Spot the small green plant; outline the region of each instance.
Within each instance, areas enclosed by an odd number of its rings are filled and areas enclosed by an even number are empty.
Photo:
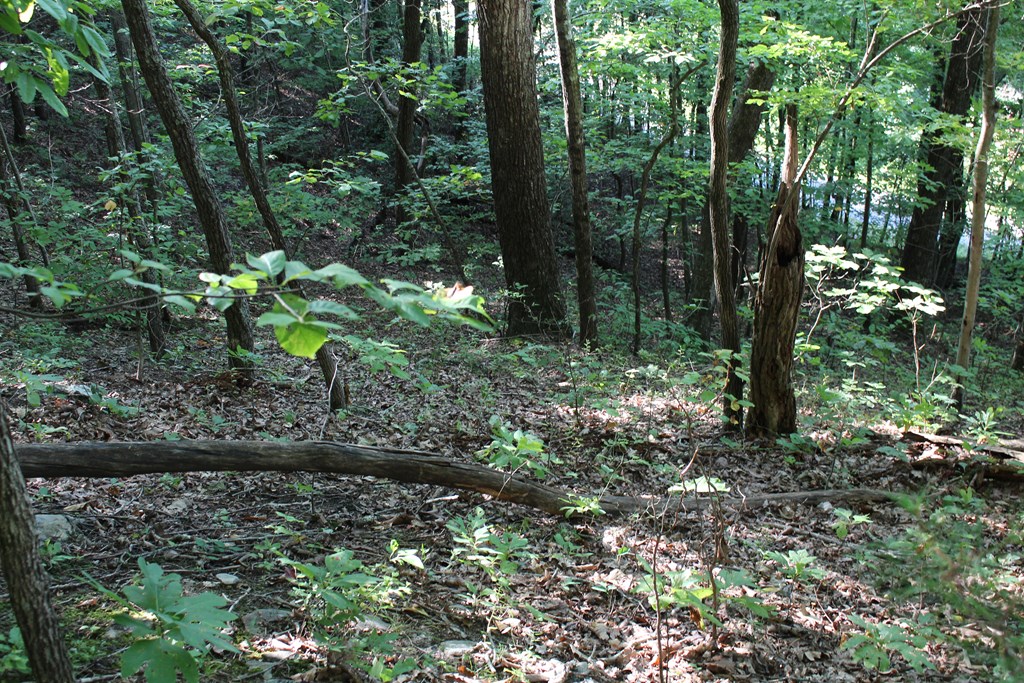
[[[161,566],[139,558],[138,563],[141,573],[141,583],[124,587],[122,597],[92,581],[93,585],[127,611],[115,616],[115,622],[131,631],[134,641],[121,655],[121,676],[128,677],[144,670],[146,683],[176,683],[179,672],[188,683],[199,681],[199,664],[213,648],[235,652],[239,651],[221,633],[228,623],[237,617],[222,607],[227,603],[223,597],[209,592],[186,596],[183,592],[181,577],[176,574],[165,574]]]
[[[497,468],[509,468],[516,471],[524,467],[528,467],[537,478],[545,478],[549,473],[548,465],[557,461],[544,451],[544,441],[530,432],[519,429],[514,431],[499,416],[495,415],[489,419],[493,437],[490,444],[477,452],[478,457]]]
[[[988,444],[997,443],[1001,437],[1007,437],[1008,433],[999,430],[997,426],[999,418],[1005,409],[1001,407],[989,407],[977,411],[970,415],[960,415],[963,422],[963,435],[973,444]]]
[[[854,526],[871,523],[870,517],[867,515],[854,514],[851,510],[844,508],[836,508],[832,511],[834,518],[832,526],[838,539],[845,540],[849,534],[850,528]]]
[[[854,659],[866,668],[877,670],[882,673],[889,673],[892,668],[891,653],[897,653],[903,657],[909,665],[919,672],[936,668],[923,651],[929,640],[922,634],[916,632],[906,624],[893,624],[873,623],[851,613],[847,618],[863,630],[848,637],[842,644],[843,649],[849,650]]]
[[[518,571],[522,562],[531,559],[534,555],[528,550],[530,543],[526,538],[517,533],[495,529],[487,520],[483,510],[478,506],[470,516],[454,518],[446,526],[452,534],[455,545],[452,552],[455,557],[481,569],[492,578],[502,575],[512,575]]]
[[[793,580],[798,581],[804,578],[821,579],[825,576],[824,570],[813,565],[817,562],[817,557],[811,554],[804,548],[795,549],[784,553],[777,551],[768,551],[764,553],[765,558],[774,562],[778,565],[780,572]]]
[[[29,662],[19,627],[13,627],[6,635],[0,632],[0,679],[6,680],[8,676],[16,674],[21,675],[27,675],[31,673]]]

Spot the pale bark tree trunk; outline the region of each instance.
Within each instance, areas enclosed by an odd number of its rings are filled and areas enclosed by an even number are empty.
[[[715,292],[718,298],[721,330],[721,347],[732,352],[728,368],[723,408],[733,430],[742,428],[743,411],[738,402],[742,399],[743,383],[737,371],[741,347],[731,271],[731,242],[729,232],[728,170],[729,154],[728,108],[732,97],[739,29],[739,13],[737,0],[719,0],[721,23],[720,45],[714,93],[709,114],[712,146],[708,202],[712,241]]]
[[[121,0],[142,73],[172,143],[178,164],[190,190],[206,240],[212,271],[227,275],[233,260],[233,256],[226,217],[206,167],[199,154],[198,144],[192,127],[169,78],[159,52],[145,0]],[[227,328],[227,344],[229,351],[229,367],[244,374],[251,373],[252,365],[243,353],[253,351],[254,346],[248,302],[244,299],[238,299],[224,312]],[[243,355],[231,353],[241,349]]]
[[[271,206],[261,178],[252,161],[236,91],[229,54],[207,25],[196,8],[187,0],[175,0],[175,4],[179,7],[200,38],[210,49],[216,64],[234,145],[244,180],[252,196],[275,249],[284,252],[286,258],[290,258],[290,251],[287,246],[282,229]],[[347,393],[330,345],[326,344],[318,349],[315,356],[324,378],[327,390],[329,410],[333,412],[347,406]],[[303,289],[297,282],[291,285],[300,296],[305,296]]]
[[[507,332],[510,336],[532,333],[566,335],[565,311],[551,231],[536,85],[532,33],[532,5],[521,0],[481,0],[478,5],[482,77],[495,211],[507,287],[513,295],[509,302]]]
[[[593,345],[597,343],[597,328],[596,299],[593,274],[593,256],[592,233],[589,209],[585,152],[585,139],[582,120],[582,104],[575,42],[572,36],[572,27],[566,0],[553,0],[552,4],[563,92],[563,99],[568,152],[568,161],[572,202],[572,214],[577,282],[577,300],[579,308],[579,346]]]
[[[72,683],[75,679],[66,644],[61,633],[59,621],[51,602],[47,573],[39,553],[33,518],[27,495],[24,479],[15,452],[5,404],[0,400],[0,562],[10,595],[10,602],[23,639],[32,671],[36,680],[51,683]]]
[[[804,281],[804,251],[797,221],[800,187],[796,182],[798,162],[798,130],[796,105],[790,104],[786,106],[785,149],[782,180],[769,223],[771,230],[760,270],[760,281],[754,305],[754,329],[751,347],[750,396],[753,406],[748,417],[748,433],[757,436],[796,433],[796,406],[792,380],[794,348]]]
[[[989,167],[989,155],[996,124],[995,83],[995,50],[997,38],[1000,7],[999,3],[993,3],[987,11],[987,26],[985,38],[982,89],[983,104],[981,129],[974,157],[973,192],[969,268],[964,311],[956,361],[957,367],[965,370],[969,367],[971,346],[980,286],[986,211],[986,189]],[[958,372],[960,378],[952,396],[959,411],[963,410],[966,377]]]

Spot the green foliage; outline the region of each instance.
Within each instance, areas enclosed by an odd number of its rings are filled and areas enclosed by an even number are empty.
[[[31,670],[19,627],[12,627],[7,634],[0,633],[0,678],[5,678],[12,675],[29,675]]]
[[[918,672],[935,668],[934,664],[927,658],[924,649],[930,640],[907,623],[893,625],[870,622],[855,614],[851,614],[846,617],[863,631],[849,636],[843,641],[842,648],[850,651],[855,661],[870,669],[874,669],[887,674],[892,668],[890,655],[897,652]]]
[[[519,534],[498,529],[488,522],[482,509],[477,507],[470,516],[454,518],[446,524],[446,528],[451,532],[455,546],[452,552],[452,556],[481,569],[494,580],[507,581],[507,576],[514,575],[520,568],[522,562],[528,561],[533,557],[528,539]]]
[[[130,612],[117,615],[114,621],[130,630],[134,642],[121,654],[121,674],[127,677],[144,670],[147,683],[176,683],[179,672],[188,682],[194,683],[199,680],[199,665],[212,648],[237,652],[233,644],[222,635],[222,631],[236,616],[221,608],[228,603],[223,597],[210,593],[184,596],[180,575],[165,574],[161,566],[139,558],[138,563],[141,573],[141,583],[123,588],[124,598],[92,581],[93,586]]]
[[[760,598],[746,594],[745,590],[756,589],[757,585],[745,570],[720,568],[711,574],[704,570],[684,569],[676,571],[656,571],[648,561],[641,557],[638,561],[644,573],[636,585],[635,592],[646,596],[652,608],[660,610],[679,608],[689,610],[691,617],[699,628],[705,628],[705,621],[717,628],[724,625],[718,610],[722,605],[730,603],[747,610],[756,617],[767,618],[772,615],[772,608],[765,605]]]
[[[800,581],[806,578],[815,579],[823,579],[826,571],[813,565],[817,562],[817,557],[808,552],[804,547],[782,553],[778,551],[768,551],[764,553],[765,558],[776,563],[781,573],[795,581]]]
[[[851,527],[861,525],[869,524],[871,521],[869,515],[855,514],[851,510],[844,508],[835,508],[833,511],[834,520],[832,525],[837,537],[841,540],[845,540],[849,534]]]
[[[513,432],[508,424],[494,414],[489,420],[493,437],[490,444],[477,452],[477,456],[494,467],[511,469],[517,471],[524,467],[530,469],[535,477],[543,479],[549,474],[548,465],[558,462],[550,455],[544,451],[544,441],[530,432],[518,429]]]
[[[992,528],[986,518],[987,504],[971,489],[963,489],[955,495],[944,496],[933,502],[923,496],[903,498],[902,504],[915,521],[906,530],[871,546],[872,579],[881,585],[893,599],[910,601],[915,611],[923,610],[927,619],[929,641],[943,642],[960,648],[971,661],[992,668],[997,680],[1014,681],[1024,675],[1024,605],[1012,567],[1020,563],[1023,538],[1021,516],[1006,529]],[[902,639],[898,629],[889,635],[875,635],[874,642],[889,637],[913,647],[917,640]],[[910,661],[913,656],[902,644],[895,648]],[[872,641],[870,632],[865,634],[869,645]],[[862,638],[857,646],[866,647]]]
[[[396,608],[412,591],[411,587],[400,579],[394,567],[368,567],[350,551],[342,547],[324,557],[323,564],[296,561],[282,556],[281,561],[288,570],[293,582],[293,592],[298,598],[302,607],[311,617],[315,625],[314,634],[317,640],[333,652],[337,652],[378,680],[389,681],[417,667],[416,659],[403,658],[388,667],[386,656],[393,652],[396,635],[391,626],[376,616]],[[390,543],[391,561],[396,564],[403,564],[422,570],[422,560],[415,551],[401,549],[395,540]]]

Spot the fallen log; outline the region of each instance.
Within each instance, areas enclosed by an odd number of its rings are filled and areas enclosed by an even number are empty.
[[[567,507],[576,506],[587,497],[473,463],[456,461],[426,452],[321,441],[283,442],[203,440],[199,441],[91,442],[60,444],[29,444],[17,446],[17,456],[25,478],[88,477],[102,478],[173,472],[206,471],[238,471],[319,472],[383,478],[401,482],[437,485],[489,495],[498,500],[514,502],[555,515],[565,515]],[[888,492],[871,489],[852,489],[778,493],[745,497],[722,498],[717,501],[724,509],[747,510],[771,504],[790,503],[815,504],[824,501],[874,502],[892,499]],[[593,496],[606,514],[685,512],[704,509],[713,503],[710,497],[638,497],[604,495]]]

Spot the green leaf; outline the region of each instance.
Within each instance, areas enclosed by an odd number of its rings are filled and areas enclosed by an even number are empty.
[[[49,86],[44,84],[39,84],[38,89],[44,100],[53,110],[63,117],[68,117],[68,111],[63,103]]]
[[[277,327],[286,327],[301,321],[292,314],[282,310],[276,310],[274,311],[266,312],[257,319],[256,324],[261,327],[271,325]]]
[[[257,257],[250,255],[246,255],[246,260],[251,267],[264,273],[271,278],[276,277],[284,268],[286,263],[286,259],[284,251],[276,250]]]
[[[134,271],[129,269],[120,269],[116,270],[108,276],[108,281],[113,281],[122,280],[134,274]]]
[[[313,359],[320,347],[327,341],[327,331],[322,327],[314,324],[304,323],[295,323],[286,327],[275,327],[275,335],[284,350],[293,355]]]
[[[259,282],[262,274],[246,272],[238,275],[229,280],[226,284],[230,289],[242,290],[251,295],[255,294],[258,290]]]
[[[326,314],[335,315],[342,318],[350,320],[355,320],[359,317],[357,313],[349,307],[343,304],[334,301],[326,300],[316,300],[309,303],[308,312],[312,314]]]
[[[34,100],[37,85],[35,77],[31,73],[23,71],[17,74],[16,81],[20,98],[25,104],[29,104]]]
[[[339,289],[352,285],[364,285],[369,284],[367,280],[355,270],[347,266],[337,263],[333,263],[311,273],[318,281],[329,280],[333,280],[335,287]]]

